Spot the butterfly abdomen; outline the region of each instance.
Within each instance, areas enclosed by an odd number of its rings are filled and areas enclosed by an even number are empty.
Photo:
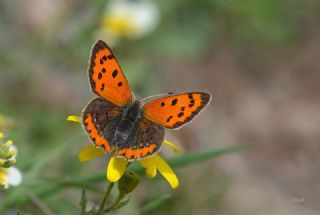
[[[137,126],[138,121],[141,119],[142,115],[141,113],[140,102],[136,101],[127,107],[125,110],[121,120],[115,130],[112,141],[113,145],[122,147],[121,146],[129,141],[128,139],[135,130]]]

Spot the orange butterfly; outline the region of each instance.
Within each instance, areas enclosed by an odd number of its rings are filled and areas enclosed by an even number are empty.
[[[137,160],[151,155],[159,151],[165,135],[164,127],[172,129],[178,128],[190,121],[207,105],[211,98],[209,94],[202,92],[193,92],[174,95],[167,95],[161,98],[155,99],[143,105],[141,101],[135,100],[127,80],[111,50],[104,41],[99,40],[94,44],[89,61],[89,78],[92,91],[99,96],[91,101],[85,108],[82,114],[82,123],[90,138],[95,145],[103,148],[107,153],[116,147],[116,156],[124,158],[129,161]]]

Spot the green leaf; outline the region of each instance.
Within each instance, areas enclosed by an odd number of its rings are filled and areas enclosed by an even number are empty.
[[[215,149],[203,151],[186,153],[181,155],[166,159],[169,165],[173,168],[182,167],[210,159],[226,154],[239,151],[248,148],[248,145],[240,145],[238,146],[231,146]],[[105,180],[105,173],[103,172],[104,173],[99,173],[95,174],[85,177],[75,177],[82,181],[95,182],[102,181],[100,180]],[[132,171],[141,174],[145,171],[144,170],[141,166],[136,163],[134,163],[129,167],[130,171]]]
[[[150,201],[150,202],[143,206],[141,210],[139,211],[142,212],[147,212],[153,210],[159,206],[171,197],[169,195],[165,195],[160,197]]]
[[[248,148],[248,145],[242,145],[238,146],[235,146],[227,147],[211,150],[187,153],[179,156],[175,156],[175,157],[166,161],[173,167],[181,167],[191,165],[191,164],[210,159],[226,154],[233,152],[235,152]]]

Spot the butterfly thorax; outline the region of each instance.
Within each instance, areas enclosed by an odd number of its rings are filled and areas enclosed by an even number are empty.
[[[115,146],[119,146],[127,142],[128,139],[130,135],[134,132],[135,128],[142,117],[142,113],[141,104],[139,101],[135,101],[126,108],[125,107],[124,112],[120,121],[115,130],[112,142]]]

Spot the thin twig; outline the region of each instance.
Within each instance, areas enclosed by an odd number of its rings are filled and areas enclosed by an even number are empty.
[[[36,196],[31,193],[29,193],[27,194],[30,199],[43,213],[43,214],[48,215],[54,215],[55,213]]]
[[[118,207],[119,202],[123,199],[123,195],[121,195],[120,192],[116,200],[110,207],[105,210],[105,212],[109,212],[115,208],[117,205]]]
[[[87,202],[85,190],[83,190],[82,193],[80,202],[81,210],[81,215],[85,215],[86,211]]]
[[[106,192],[103,199],[100,204],[99,209],[97,213],[97,215],[103,215],[104,213],[104,207],[106,203],[106,202],[108,199],[112,189],[114,185],[113,181],[112,183],[111,181],[109,184]]]

